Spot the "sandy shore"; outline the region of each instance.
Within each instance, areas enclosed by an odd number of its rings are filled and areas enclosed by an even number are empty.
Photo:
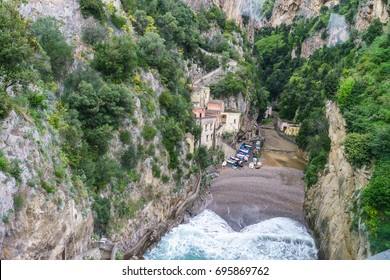
[[[287,217],[298,221],[304,224],[303,208],[305,183],[302,179],[306,161],[296,145],[283,139],[273,130],[265,130],[265,136],[266,140],[264,148],[273,149],[283,149],[294,152],[287,153],[263,151],[260,160],[264,166],[260,169],[251,170],[247,166],[240,170],[234,170],[228,167],[220,171],[220,176],[214,179],[212,182],[210,195],[206,205],[206,209],[210,209],[226,220],[233,229],[238,231],[248,225],[254,224],[275,217]]]
[[[264,220],[276,217],[287,217],[298,221],[304,223],[303,211],[304,189],[304,183],[301,179],[303,175],[302,171],[296,169],[279,167],[264,167],[258,170],[250,170],[248,167],[241,170],[234,170],[230,168],[222,170],[219,177],[213,180],[209,202],[206,208],[212,210],[224,219],[233,229],[238,231],[248,225],[254,224]]]

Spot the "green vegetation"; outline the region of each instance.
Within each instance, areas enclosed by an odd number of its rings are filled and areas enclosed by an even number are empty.
[[[24,202],[23,193],[19,191],[14,197],[14,208],[16,212],[21,210],[24,204]]]
[[[0,171],[5,172],[9,171],[8,170],[8,166],[9,166],[8,160],[4,157],[3,151],[0,150]]]
[[[148,124],[146,124],[141,134],[147,141],[149,141],[153,140],[157,133],[157,130],[152,126]]]
[[[27,34],[28,28],[27,24],[21,17],[17,9],[17,2],[11,3],[0,1],[0,40],[1,44],[0,51],[0,76],[2,77],[0,95],[0,101],[4,101],[4,95],[7,89],[16,84],[25,85],[37,78],[37,76],[32,67],[34,60],[34,43]],[[4,118],[7,114],[10,108],[1,102],[0,103],[0,117]]]
[[[82,14],[86,18],[91,16],[96,18],[97,20],[102,21],[105,19],[103,4],[102,0],[79,0]]]
[[[94,46],[105,41],[108,37],[108,33],[106,28],[102,25],[91,21],[83,28],[82,33],[82,38],[84,42],[90,45]]]
[[[124,36],[114,36],[108,40],[97,45],[94,59],[92,63],[93,68],[105,75],[108,80],[111,80],[116,82],[120,82],[128,80],[134,73],[137,63],[136,47],[130,35],[126,35]]]
[[[269,21],[272,15],[273,7],[274,9],[275,0],[268,0],[263,4],[263,8],[262,13],[264,17]]]
[[[96,234],[110,234],[112,216],[116,214],[121,218],[132,218],[153,195],[151,188],[137,185],[142,169],[138,162],[144,157],[153,158],[152,175],[165,183],[176,183],[175,193],[183,187],[183,177],[189,178],[195,172],[206,169],[220,154],[210,153],[203,147],[198,148],[193,156],[197,165],[188,173],[189,163],[181,162],[184,134],[190,131],[198,140],[202,129],[196,124],[191,111],[189,80],[185,72],[194,62],[208,73],[221,66],[226,69],[231,59],[237,60],[239,71],[235,73],[230,72],[210,89],[213,97],[223,99],[241,94],[251,102],[251,114],[261,117],[268,101],[278,100],[277,109],[281,117],[302,124],[296,143],[309,154],[309,162],[304,175],[309,187],[315,184],[326,163],[330,146],[327,121],[324,108],[326,100],[336,100],[346,120],[348,132],[345,147],[348,159],[355,168],[373,168],[374,174],[368,186],[362,191],[360,203],[357,208],[369,228],[373,253],[389,248],[389,211],[390,200],[388,176],[390,152],[390,130],[389,31],[377,20],[363,33],[351,32],[351,41],[335,47],[319,49],[307,60],[300,58],[302,42],[318,31],[324,40],[328,35],[326,31],[331,11],[346,15],[348,22],[353,22],[360,1],[341,0],[339,5],[329,8],[322,8],[319,16],[310,19],[296,18],[291,26],[268,27],[256,32],[254,46],[247,40],[248,36],[216,6],[194,12],[180,0],[121,0],[127,14],[123,15],[110,4],[104,6],[101,0],[79,0],[83,17],[93,17],[99,21],[89,19],[82,31],[82,40],[90,46],[73,68],[73,46],[68,44],[61,30],[61,22],[52,17],[40,17],[32,24],[20,17],[17,6],[19,1],[0,2],[0,119],[6,118],[12,109],[32,120],[44,131],[43,121],[47,120],[62,138],[60,150],[66,158],[67,163],[54,166],[52,177],[40,174],[36,181],[26,182],[31,186],[40,186],[49,194],[54,194],[57,186],[66,177],[68,162],[71,170],[73,185],[70,189],[76,200],[80,197],[93,199]],[[7,160],[0,151],[0,170],[20,182],[22,170],[17,160]],[[152,73],[164,87],[159,97],[144,83],[144,73]],[[128,189],[135,187],[140,188],[141,198],[135,202],[126,195]],[[275,1],[267,0],[263,7],[263,16],[270,18]],[[163,174],[158,154],[164,161],[167,155],[170,174]],[[119,151],[110,145],[118,136],[124,150]],[[19,192],[15,197],[15,211],[24,205]],[[356,47],[354,39],[362,39],[363,43]],[[128,22],[134,27],[134,35],[127,26]],[[141,109],[135,108],[136,100],[141,102]],[[186,160],[191,162],[192,155],[187,155]],[[160,143],[156,136],[163,136]],[[111,23],[117,28],[110,28]]]
[[[42,17],[37,19],[34,23],[31,28],[34,35],[41,46],[50,59],[51,69],[52,69],[54,78],[58,79],[62,77],[66,71],[73,61],[73,47],[66,43],[65,38],[62,34],[59,29],[60,25],[59,21],[52,17]]]

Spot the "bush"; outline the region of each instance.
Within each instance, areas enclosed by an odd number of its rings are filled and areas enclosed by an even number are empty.
[[[17,182],[20,182],[21,180],[21,175],[23,171],[20,167],[17,159],[12,159],[9,165],[8,171],[11,176],[14,177]]]
[[[161,174],[161,170],[159,166],[157,164],[153,164],[152,169],[152,173],[153,177],[158,178],[160,178]]]
[[[381,22],[378,18],[376,18],[367,29],[362,38],[367,44],[371,44],[377,36],[380,36],[383,32],[383,26]]]
[[[119,82],[123,81],[129,78],[133,75],[134,71],[137,66],[137,61],[136,48],[131,36],[125,35],[120,37],[116,36],[112,37],[111,39],[103,43],[97,45],[94,59],[92,62],[92,66],[98,71],[102,73],[109,79]]]
[[[8,162],[6,158],[5,159],[4,155],[2,151],[0,151],[0,171],[4,172],[4,173],[8,171]]]
[[[129,147],[124,152],[121,157],[121,163],[124,168],[132,169],[136,168],[138,162],[138,158],[137,151],[133,145],[129,145]]]
[[[41,93],[34,92],[29,95],[29,102],[31,107],[36,108],[45,108],[46,106],[46,97],[45,95]]]
[[[389,240],[390,228],[389,226],[390,222],[390,178],[388,175],[390,168],[390,159],[378,161],[375,167],[373,175],[367,187],[363,191],[361,196],[363,209],[363,216],[370,233],[370,245],[372,253],[378,253],[386,250],[390,248]]]
[[[58,79],[62,78],[65,72],[70,65],[73,61],[73,47],[67,44],[63,35],[59,30],[60,24],[56,18],[48,16],[49,17],[44,17],[38,18],[36,22],[34,22],[31,28],[34,35],[46,53],[50,58],[51,67],[53,72],[54,77]]]
[[[127,20],[124,16],[115,13],[110,16],[111,21],[116,28],[121,29],[122,29],[122,27],[126,25],[127,21]]]
[[[162,177],[162,182],[165,184],[169,182],[170,178],[170,177],[165,174],[163,174]]]
[[[49,194],[54,193],[55,191],[55,189],[53,185],[46,182],[47,181],[41,180],[41,187]]]
[[[93,202],[92,207],[95,213],[94,226],[94,228],[95,232],[103,234],[107,234],[107,226],[109,222],[111,219],[111,204],[109,199],[107,198],[102,198],[96,195],[94,203]]]
[[[131,137],[131,133],[128,131],[121,131],[119,137],[120,139],[123,144],[127,144],[127,145],[131,144],[132,140]]]
[[[24,203],[23,194],[20,192],[19,192],[15,195],[14,200],[14,207],[15,211],[20,211],[22,208]]]
[[[82,33],[82,38],[84,42],[90,45],[94,46],[106,40],[108,36],[108,33],[106,28],[100,24],[91,21],[83,28]]]
[[[370,164],[372,156],[371,151],[370,145],[371,141],[371,136],[368,134],[351,133],[347,135],[344,145],[347,153],[348,161],[354,166],[359,167]]]
[[[147,32],[138,40],[138,49],[139,57],[143,59],[148,65],[152,66],[161,67],[161,63],[164,58],[167,54],[164,44],[165,40],[161,38],[159,34],[152,32]]]
[[[202,171],[203,170],[204,170],[210,165],[210,161],[209,154],[206,147],[205,146],[201,146],[196,150],[195,155],[195,159]]]
[[[152,126],[148,124],[147,123],[144,127],[144,128],[141,134],[145,139],[149,141],[153,140],[153,139],[157,133],[157,130]]]
[[[99,20],[99,21],[103,21],[104,19],[104,13],[103,4],[102,0],[80,0],[80,6],[83,17],[88,18],[86,17],[92,16]]]
[[[5,119],[8,115],[12,108],[12,107],[9,96],[5,93],[1,91],[0,92],[0,119]]]

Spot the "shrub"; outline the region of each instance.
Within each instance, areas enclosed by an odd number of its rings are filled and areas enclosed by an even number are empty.
[[[5,172],[9,171],[8,170],[8,162],[6,158],[5,159],[4,155],[2,151],[0,151],[0,171]]]
[[[45,95],[41,93],[34,92],[29,95],[29,102],[31,107],[36,108],[45,108],[46,106],[46,97]]]
[[[12,107],[9,96],[5,93],[1,91],[0,92],[0,119],[5,119],[8,115],[12,108]]]
[[[371,157],[372,157],[370,145],[371,141],[371,136],[368,134],[351,133],[347,135],[345,142],[345,147],[347,154],[348,161],[353,165],[357,167],[361,167],[361,166],[369,164],[371,161]]]
[[[127,21],[127,20],[124,16],[115,13],[110,16],[111,21],[116,28],[121,29],[122,29],[122,27],[126,25]]]
[[[94,59],[92,62],[92,66],[97,70],[104,74],[107,78],[119,82],[127,79],[131,77],[137,65],[137,61],[136,48],[134,43],[131,37],[126,35],[120,37],[116,36],[112,37],[111,39],[103,43],[97,45]]]
[[[94,22],[91,21],[83,28],[82,33],[82,38],[84,42],[90,45],[94,46],[102,42],[107,39],[108,35],[107,29],[103,26]]]
[[[60,24],[56,18],[48,16],[49,17],[44,17],[38,18],[36,22],[32,25],[31,29],[33,33],[44,50],[50,58],[51,67],[53,72],[54,77],[58,79],[63,77],[63,74],[73,61],[73,47],[66,43],[65,38],[59,30]]]
[[[129,169],[133,169],[137,166],[138,160],[138,158],[137,151],[133,145],[129,145],[129,147],[124,152],[121,157],[121,162],[122,166]]]
[[[152,173],[153,177],[158,178],[160,178],[161,174],[161,170],[159,166],[155,164],[153,164],[152,169]]]
[[[128,131],[121,131],[119,137],[120,139],[123,144],[127,144],[127,145],[131,144],[132,140],[131,137],[131,133]]]
[[[196,150],[195,155],[195,159],[196,161],[199,165],[201,169],[201,170],[205,170],[210,164],[210,161],[208,152],[206,147],[205,146],[201,146]]]
[[[55,191],[55,189],[53,185],[46,182],[47,181],[41,180],[41,187],[49,194],[54,193]]]
[[[153,140],[156,134],[157,134],[157,130],[152,126],[148,124],[146,124],[141,134],[145,139],[149,141]]]
[[[23,194],[20,192],[19,192],[15,195],[14,200],[14,207],[15,211],[20,211],[22,208],[24,203]]]
[[[99,20],[99,21],[103,21],[104,19],[104,13],[103,4],[102,0],[80,0],[80,6],[82,14],[85,18],[91,16],[92,16]]]
[[[12,177],[14,177],[16,181],[20,182],[21,180],[21,175],[23,171],[20,167],[19,164],[18,160],[14,159],[10,162],[9,166],[8,171]]]
[[[165,184],[169,182],[170,178],[170,177],[165,174],[163,174],[162,177],[162,182]]]
[[[93,202],[92,207],[95,213],[94,226],[95,232],[101,233],[102,234],[106,234],[107,232],[107,226],[109,222],[111,219],[111,204],[109,199],[107,198],[102,198],[96,195],[94,203]]]
[[[165,40],[161,38],[159,34],[152,32],[146,32],[145,35],[140,38],[138,42],[138,49],[139,55],[148,65],[153,66],[160,67],[162,61],[167,54],[164,44]]]

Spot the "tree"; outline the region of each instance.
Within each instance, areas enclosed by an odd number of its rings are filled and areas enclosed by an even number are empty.
[[[102,0],[80,0],[80,6],[83,17],[87,17],[92,16],[99,20],[99,21],[103,21],[104,19],[104,13],[103,4]]]
[[[201,170],[205,170],[210,164],[209,155],[205,146],[201,146],[196,150],[195,155],[195,159],[196,161],[199,165],[200,166]]]
[[[144,36],[139,39],[138,44],[138,52],[140,57],[148,63],[148,65],[157,67],[160,66],[161,62],[166,55],[168,55],[164,44],[165,40],[161,38],[159,34],[152,32],[146,32]]]
[[[27,26],[25,21],[20,16],[15,3],[11,4],[10,3],[1,1],[0,5],[0,71],[1,83],[5,92],[10,87],[16,84],[25,84],[37,78],[37,76],[32,69],[31,65],[34,57],[34,47],[33,42],[27,35]]]
[[[383,26],[381,22],[378,18],[376,18],[367,29],[365,33],[362,38],[367,44],[371,44],[377,36],[381,35],[383,32]]]
[[[49,17],[44,17],[38,18],[36,22],[32,25],[31,29],[33,33],[42,47],[50,58],[50,61],[54,77],[60,79],[64,74],[67,69],[73,61],[73,47],[67,44],[63,35],[59,30],[60,22],[56,18],[48,16]]]
[[[136,48],[131,36],[125,35],[120,37],[116,36],[112,37],[111,39],[103,43],[97,45],[94,59],[92,62],[92,66],[97,70],[104,74],[107,79],[112,80],[116,82],[120,82],[126,80],[132,76],[137,65],[137,61]]]
[[[97,45],[97,44],[102,42],[107,39],[108,35],[107,29],[103,26],[100,24],[93,21],[89,21],[82,31],[82,38],[84,42],[93,46]]]
[[[140,34],[142,35],[145,31],[147,27],[150,23],[150,21],[147,16],[146,12],[142,10],[136,10],[134,14],[134,20],[135,18],[134,26],[135,30]]]

